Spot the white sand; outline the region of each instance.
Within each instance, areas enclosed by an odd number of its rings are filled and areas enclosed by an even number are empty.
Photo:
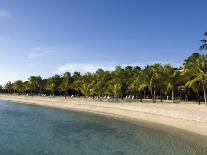
[[[73,98],[65,99],[62,97],[57,97],[53,98],[47,97],[42,97],[34,96],[36,97],[22,96],[4,95],[0,95],[0,99],[2,100],[18,102],[28,104],[35,104],[39,105],[65,109],[81,111],[94,113],[117,117],[123,119],[127,119],[140,121],[151,122],[164,125],[181,129],[198,134],[202,135],[207,136],[207,107],[204,105],[199,105],[192,103],[182,103],[176,104],[162,103],[150,103],[130,102],[116,103],[102,102],[87,100],[84,98]]]

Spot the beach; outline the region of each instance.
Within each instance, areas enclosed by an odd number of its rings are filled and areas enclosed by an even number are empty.
[[[123,102],[119,103],[105,102],[94,101],[89,99],[83,98],[69,98],[65,99],[64,97],[55,97],[29,96],[1,95],[0,96],[0,100],[16,102],[18,103],[31,104],[42,106],[72,110],[84,112],[88,112],[103,115],[112,117],[124,120],[139,121],[153,123],[159,125],[167,126],[183,130],[189,132],[197,134],[203,136],[207,136],[207,107],[204,105],[199,105],[195,103],[191,102],[183,102],[176,104],[168,103],[162,102],[164,103],[152,103],[130,102]]]

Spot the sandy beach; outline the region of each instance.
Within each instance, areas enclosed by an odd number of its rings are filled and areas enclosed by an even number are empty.
[[[114,103],[106,102],[102,102],[87,100],[84,98],[70,98],[64,99],[64,97],[53,97],[55,98],[48,97],[32,96],[27,96],[1,95],[0,96],[0,100],[10,101],[27,104],[34,104],[38,105],[64,109],[80,111],[94,113],[108,116],[112,116],[116,118],[129,120],[136,121],[140,121],[158,124],[159,125],[163,125],[179,129],[204,136],[207,136],[207,107],[204,105],[198,105],[194,103],[181,103],[177,104],[163,103],[150,103],[130,102]]]

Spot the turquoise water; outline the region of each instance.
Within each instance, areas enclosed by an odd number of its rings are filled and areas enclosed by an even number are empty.
[[[57,109],[28,105],[18,104],[9,102],[0,101],[0,155],[80,155],[155,155],[197,155],[201,154],[203,155],[207,154],[206,148],[202,148],[194,143],[188,142],[182,139],[167,133],[125,122],[103,117],[82,113]]]

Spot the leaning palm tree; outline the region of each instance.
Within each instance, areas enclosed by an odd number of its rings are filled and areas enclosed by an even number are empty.
[[[207,80],[207,55],[199,55],[199,57],[193,61],[188,62],[187,66],[186,66],[188,70],[188,71],[193,77],[193,79],[187,82],[186,85],[188,87],[192,87],[190,88],[194,87],[195,84],[200,83],[201,86],[203,90],[205,103],[207,107],[207,96],[206,92]]]
[[[201,39],[202,45],[200,46],[200,50],[207,50],[207,39],[203,39],[202,41]],[[205,32],[204,35],[205,36],[207,37],[207,32]]]

